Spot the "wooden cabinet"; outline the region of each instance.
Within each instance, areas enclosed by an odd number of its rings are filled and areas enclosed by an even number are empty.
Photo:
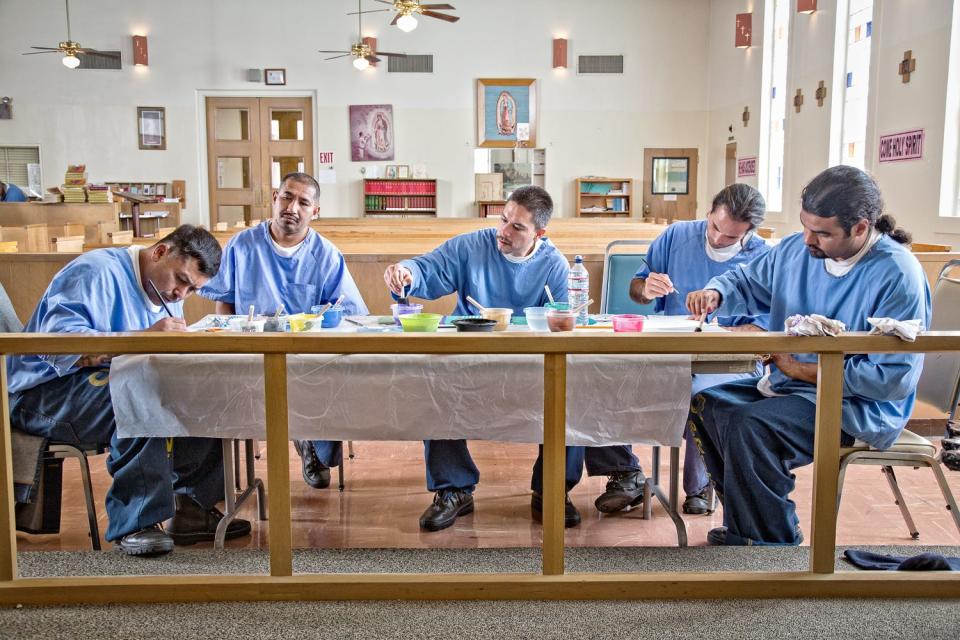
[[[631,217],[631,204],[633,193],[633,180],[629,178],[582,177],[576,179],[576,216],[581,217]]]
[[[364,213],[368,216],[436,216],[437,209],[436,198],[436,179],[364,179]]]
[[[178,202],[159,202],[155,203],[139,203],[140,233],[142,237],[153,237],[160,228],[174,228],[180,226],[181,207]],[[119,215],[120,230],[132,230],[132,203],[124,200],[121,204],[121,211]]]
[[[487,217],[499,217],[502,213],[504,209],[506,201],[502,200],[492,200],[488,201],[477,201],[478,211],[478,216],[482,218]]]

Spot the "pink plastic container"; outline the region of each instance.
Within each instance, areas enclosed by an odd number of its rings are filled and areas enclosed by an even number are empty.
[[[645,316],[632,314],[619,314],[612,316],[612,320],[614,332],[642,332],[644,323]]]

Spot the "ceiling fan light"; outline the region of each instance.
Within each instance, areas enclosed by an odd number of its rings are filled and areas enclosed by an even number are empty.
[[[364,70],[368,68],[370,64],[366,58],[362,57],[356,57],[352,63],[355,68],[359,70]]]
[[[71,69],[76,69],[80,64],[79,58],[72,54],[67,54],[62,60],[63,65]]]
[[[402,15],[397,21],[397,27],[401,30],[405,32],[409,32],[415,29],[418,23],[416,19],[411,15]]]

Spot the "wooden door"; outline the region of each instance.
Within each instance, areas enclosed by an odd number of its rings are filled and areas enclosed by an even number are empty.
[[[724,185],[727,186],[734,184],[737,179],[737,142],[731,142],[726,145],[725,158],[725,178]]]
[[[644,154],[643,205],[644,217],[651,217],[657,220],[671,222],[675,220],[691,220],[696,218],[697,203],[696,199],[698,167],[698,152],[697,148],[679,149],[658,149],[646,148]],[[679,169],[672,168],[668,173],[662,170],[664,165],[679,165],[684,160],[686,165],[682,181]],[[654,193],[654,165],[656,160],[658,169],[657,176],[658,193]],[[672,160],[679,161],[672,164]]]
[[[231,227],[240,222],[248,224],[270,217],[273,189],[279,188],[279,178],[292,171],[302,171],[313,175],[313,135],[312,102],[310,98],[261,98],[209,97],[206,105],[208,168],[211,226],[224,222]]]

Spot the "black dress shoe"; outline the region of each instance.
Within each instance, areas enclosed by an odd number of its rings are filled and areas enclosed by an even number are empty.
[[[324,465],[318,458],[311,442],[307,440],[294,440],[295,449],[301,458],[303,479],[310,486],[317,489],[327,488],[330,484],[330,468]]]
[[[629,507],[636,506],[642,503],[645,481],[645,475],[640,471],[614,473],[609,476],[605,492],[595,500],[595,505],[598,511],[605,513],[614,513]]]
[[[451,526],[459,516],[472,513],[475,508],[472,493],[457,489],[441,489],[435,493],[433,503],[424,511],[419,520],[419,527],[428,531],[437,531]]]
[[[702,515],[710,513],[713,511],[710,501],[710,493],[708,488],[699,493],[686,496],[682,506],[682,510],[684,514]]]
[[[174,542],[158,523],[123,536],[117,546],[127,555],[148,557],[153,556],[163,555],[173,550]]]
[[[174,543],[178,545],[187,545],[214,540],[217,527],[224,516],[217,508],[205,510],[190,497],[180,494],[176,494],[176,512],[169,525],[168,532]],[[237,518],[231,521],[227,528],[225,536],[227,540],[247,535],[251,532],[251,525],[249,521]]]
[[[570,499],[569,494],[565,494],[564,523],[565,528],[577,526],[581,521],[581,517],[578,511]],[[533,492],[531,500],[531,507],[532,517],[538,522],[542,522],[543,500],[541,493]]]

